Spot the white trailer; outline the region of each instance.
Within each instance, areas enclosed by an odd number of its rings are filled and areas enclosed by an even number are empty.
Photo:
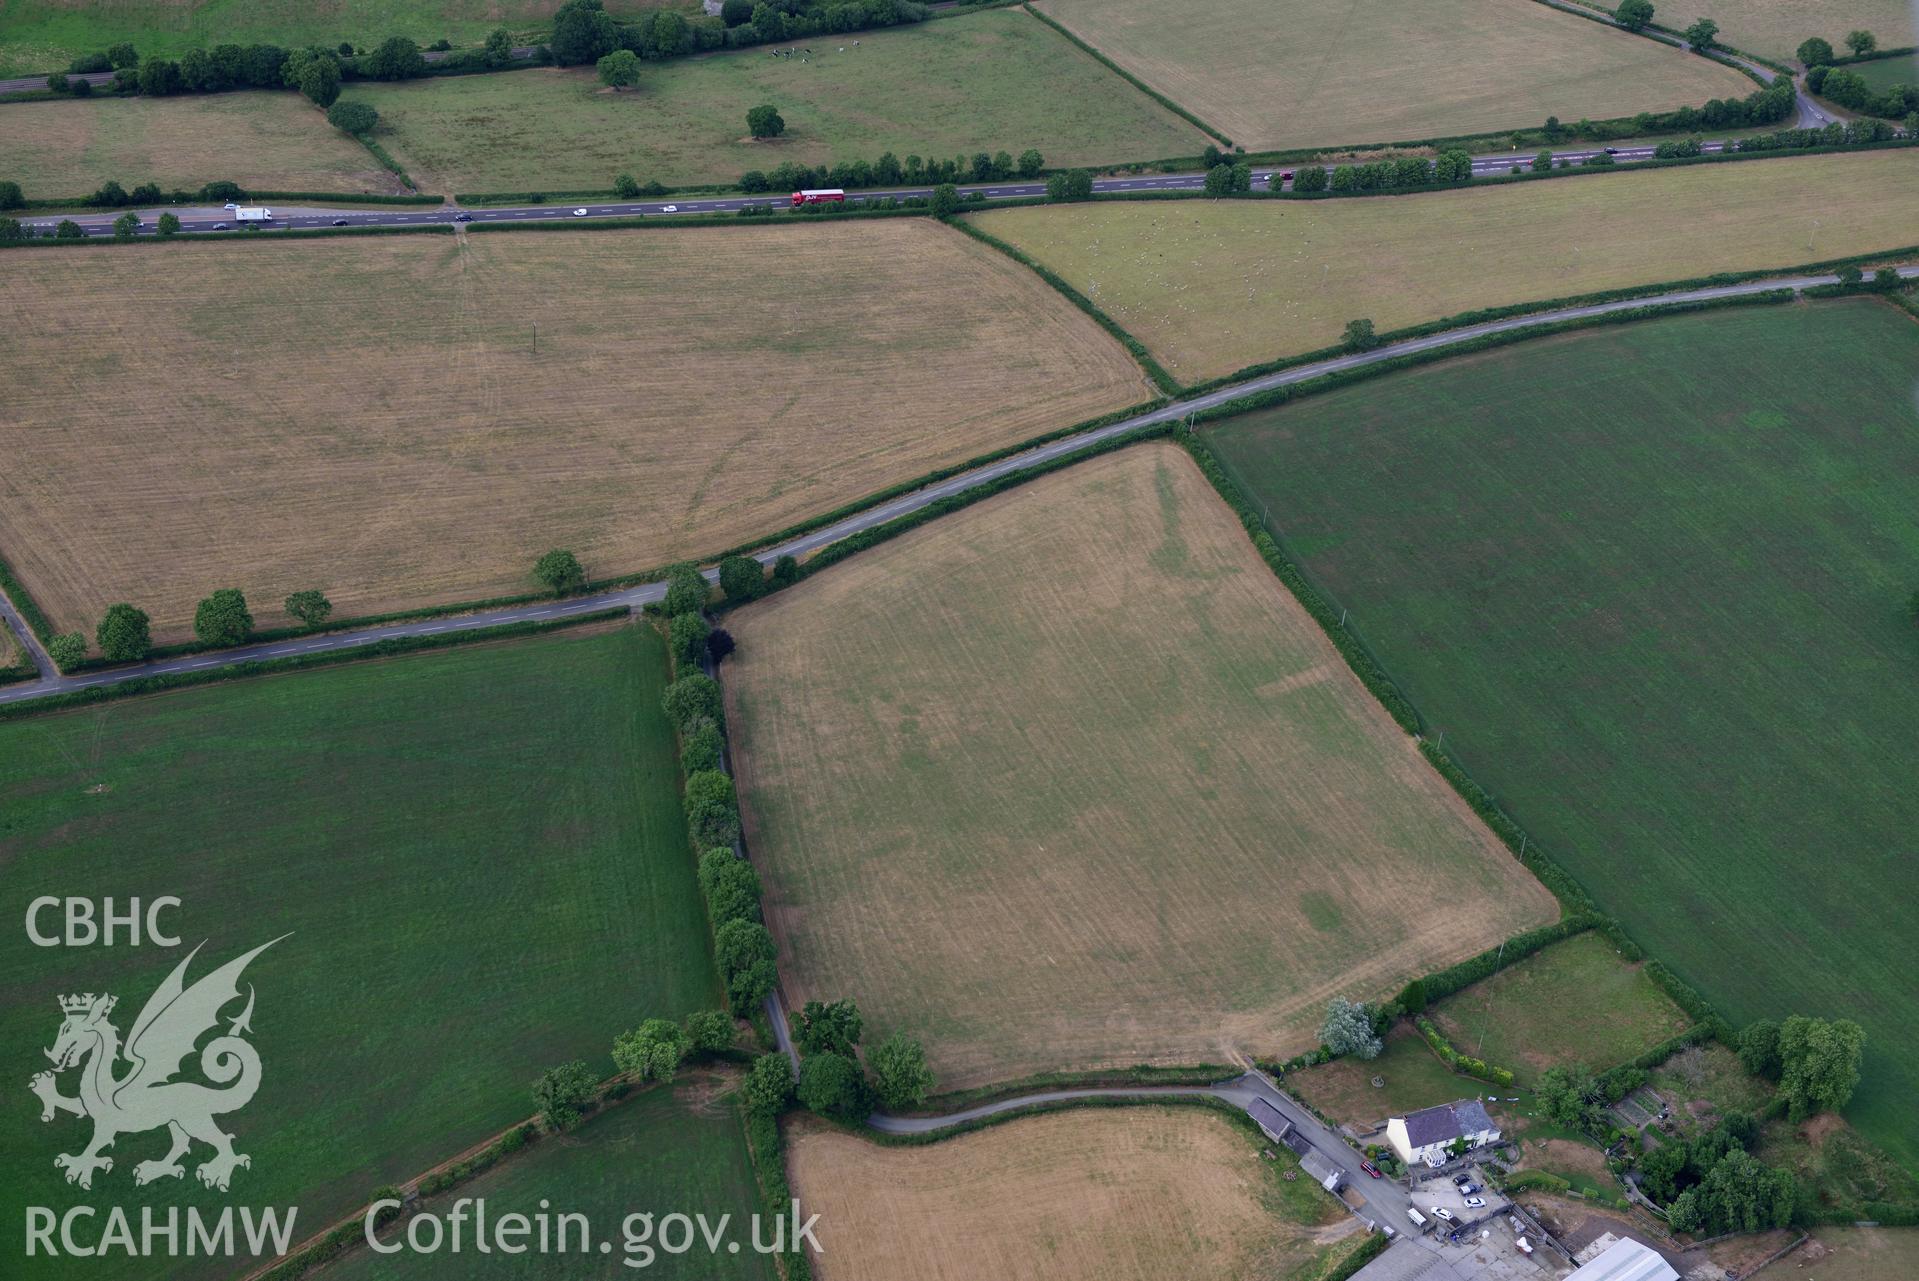
[[[236,222],[247,223],[265,223],[273,221],[273,214],[270,209],[259,207],[243,207],[235,207],[234,216]]]

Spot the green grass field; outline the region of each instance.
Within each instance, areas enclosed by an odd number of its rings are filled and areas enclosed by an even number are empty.
[[[1669,963],[1736,1021],[1795,1012],[1857,1017],[1870,1033],[1864,1080],[1848,1114],[1907,1161],[1919,1156],[1919,1002],[1908,957],[1919,919],[1903,858],[1919,815],[1909,744],[1919,713],[1919,639],[1904,605],[1919,582],[1919,325],[1887,304],[1859,300],[1673,318],[1545,340],[1391,376],[1226,424],[1211,435],[1309,573],[1327,588],[1449,747],[1651,954]]]
[[[393,84],[353,84],[345,97],[375,105],[384,121],[378,137],[426,191],[465,192],[609,188],[620,172],[671,185],[735,182],[745,170],[876,158],[886,151],[929,158],[1038,148],[1051,165],[1081,165],[1197,154],[1207,139],[1027,13],[1002,9],[905,28],[814,40],[812,59],[776,59],[764,48],[646,65],[638,88],[616,93],[601,86],[591,69],[530,71]],[[754,142],[746,132],[745,113],[760,102],[778,106],[787,134],[772,142]]]
[[[1881,90],[1897,85],[1908,85],[1919,84],[1919,54],[1908,54],[1900,57],[1872,60],[1852,65],[1848,69],[1857,73],[1873,88]]]
[[[544,1279],[660,1275],[683,1281],[747,1278],[777,1281],[774,1261],[751,1250],[750,1219],[761,1207],[731,1082],[710,1073],[683,1077],[674,1087],[648,1089],[594,1117],[572,1135],[547,1139],[471,1181],[424,1203],[425,1212],[445,1216],[459,1197],[484,1198],[489,1217],[512,1213],[536,1216],[544,1198],[558,1212],[585,1213],[597,1240],[611,1239],[612,1253],[583,1259],[578,1252],[482,1257],[473,1252],[424,1254],[408,1249],[382,1257],[363,1247],[325,1273],[338,1281],[469,1280],[540,1281]],[[636,1244],[627,1266],[626,1216],[645,1213],[660,1218],[671,1213],[704,1214],[710,1224],[730,1213],[728,1239],[742,1243],[739,1253],[710,1254],[701,1244],[683,1255],[656,1254],[641,1273],[635,1267],[647,1258]],[[659,1242],[635,1222],[633,1236],[657,1250]],[[405,1244],[396,1230],[382,1244]]]
[[[662,644],[652,630],[627,626],[246,681],[0,723],[0,863],[15,904],[43,894],[183,899],[172,918],[183,949],[35,948],[17,926],[0,959],[0,1041],[18,1048],[19,1087],[60,1024],[59,994],[113,991],[121,1034],[185,950],[207,940],[192,977],[267,940],[289,934],[248,968],[263,1081],[254,1102],[225,1120],[253,1167],[236,1173],[231,1199],[248,1205],[298,1205],[300,1236],[358,1205],[373,1186],[418,1174],[531,1112],[528,1084],[545,1065],[580,1057],[611,1073],[611,1039],[647,1016],[716,1007],[720,998],[680,811],[675,746],[657,700],[666,673]],[[123,1135],[90,1194],[64,1185],[52,1157],[79,1149],[89,1131],[72,1116],[43,1126],[29,1098],[0,1117],[0,1205],[106,1204],[131,1193],[133,1164],[164,1152],[164,1134]],[[220,1203],[189,1176],[142,1190],[143,1203]],[[19,1258],[22,1214],[8,1208],[0,1252]],[[192,1273],[186,1261],[116,1271],[146,1279]],[[106,1275],[77,1263],[51,1263],[35,1276]]]
[[[480,43],[491,29],[503,24],[526,38],[547,25],[560,0],[337,0],[317,5],[291,0],[114,0],[110,3],[73,4],[66,0],[9,0],[0,7],[0,76],[21,76],[64,68],[74,56],[124,40],[134,42],[141,53],[176,53],[222,43],[276,43],[291,48],[314,43],[331,47],[344,40],[369,49],[390,35],[406,35],[425,45],[444,37],[459,45]],[[697,10],[697,6],[661,0],[606,0],[606,10],[617,15],[670,6]]]
[[[1486,1088],[1479,1081],[1453,1073],[1432,1051],[1409,1021],[1402,1020],[1388,1032],[1383,1052],[1372,1061],[1344,1058],[1289,1074],[1286,1081],[1319,1110],[1337,1122],[1357,1126],[1378,1124],[1390,1117],[1476,1095]],[[1371,1083],[1375,1076],[1384,1083],[1376,1088]]]
[[[1369,5],[1350,0],[1292,0],[1280,20],[1263,0],[1215,0],[1200,8],[1170,0],[1040,0],[1038,7],[1137,77],[1249,150],[1365,144],[1429,139],[1537,125],[1553,114],[1566,121],[1626,116],[1752,92],[1753,83],[1725,66],[1524,0],[1466,0],[1444,5]]]
[[[211,180],[233,181],[253,190],[368,192],[399,193],[405,189],[361,144],[327,124],[324,114],[295,93],[246,93],[152,98],[103,98],[10,104],[0,114],[0,146],[7,178],[18,181],[29,199],[82,198],[110,179],[129,189],[152,180],[165,190],[195,190]]]
[[[1464,990],[1435,1007],[1432,1020],[1463,1053],[1512,1069],[1520,1085],[1532,1085],[1547,1066],[1581,1064],[1600,1070],[1621,1064],[1686,1029],[1691,1020],[1646,978],[1642,966],[1626,963],[1603,934],[1588,932],[1555,945]]]

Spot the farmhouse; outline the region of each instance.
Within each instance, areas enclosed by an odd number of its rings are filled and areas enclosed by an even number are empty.
[[[1572,1273],[1567,1281],[1678,1281],[1678,1274],[1660,1255],[1642,1243],[1629,1238],[1621,1238]]]
[[[1463,1140],[1468,1149],[1499,1141],[1500,1132],[1478,1100],[1464,1100],[1415,1112],[1403,1118],[1390,1118],[1387,1128],[1388,1139],[1400,1159],[1409,1165],[1420,1160],[1433,1167],[1444,1164],[1451,1146]]]

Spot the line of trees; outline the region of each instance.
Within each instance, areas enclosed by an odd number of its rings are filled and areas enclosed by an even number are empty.
[[[1322,166],[1312,165],[1302,166],[1295,171],[1294,189],[1297,193],[1329,190],[1342,193],[1413,188],[1434,185],[1459,185],[1469,182],[1473,175],[1471,154],[1461,149],[1448,149],[1435,158],[1410,157],[1338,166],[1329,172]],[[1281,181],[1277,172],[1272,179],[1272,190],[1279,190]]]
[[[1807,72],[1806,83],[1809,91],[1847,109],[1889,119],[1903,119],[1919,111],[1919,85],[1893,85],[1881,91],[1875,89],[1858,73],[1847,68],[1836,68],[1820,65]]]
[[[121,44],[74,60],[67,72],[48,76],[49,88],[82,96],[93,91],[89,82],[74,75],[112,70],[116,73],[110,88],[116,93],[162,96],[184,93],[213,93],[245,89],[296,89],[320,106],[332,106],[343,83],[364,79],[388,81],[501,69],[513,62],[511,36],[503,27],[493,30],[480,48],[454,52],[431,64],[416,41],[403,36],[390,37],[369,52],[355,50],[351,44],[290,48],[264,43],[243,46],[232,42],[186,52],[176,59],[157,55],[139,56],[131,44]]]
[[[627,50],[643,60],[663,60],[706,51],[784,42],[923,21],[927,8],[913,0],[762,0],[758,4],[729,0],[719,16],[691,15],[667,9],[623,20],[606,13],[602,0],[568,0],[556,11],[549,46],[552,61],[562,66],[591,65],[617,50]]]
[[[872,163],[862,159],[814,168],[787,161],[770,171],[751,170],[742,174],[738,186],[745,192],[788,191],[811,187],[861,188],[879,186],[1001,181],[1037,177],[1045,168],[1044,156],[1036,149],[1028,148],[1016,157],[1005,150],[929,160],[910,153],[903,161],[889,150]]]
[[[1837,56],[1831,43],[1821,37],[1812,37],[1801,43],[1796,50],[1797,57],[1809,69],[1832,64]],[[1856,29],[1846,35],[1844,42],[1853,58],[1863,58],[1879,50],[1876,36],[1868,31]]]
[[[197,604],[193,624],[196,638],[207,647],[229,647],[245,643],[254,634],[255,622],[243,592],[236,588],[224,588],[213,592]],[[110,605],[95,628],[94,639],[102,657],[111,662],[140,662],[148,658],[153,650],[150,615],[125,602]],[[311,628],[327,622],[333,605],[321,591],[310,589],[291,593],[284,602],[285,611]],[[70,671],[86,659],[88,648],[85,635],[78,631],[54,635],[47,643],[47,654],[61,671]]]

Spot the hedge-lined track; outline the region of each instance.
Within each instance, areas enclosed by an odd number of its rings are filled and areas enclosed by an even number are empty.
[[[726,674],[735,763],[789,1002],[853,993],[879,1033],[901,1026],[921,1037],[948,1087],[1003,1079],[1038,1070],[1211,1060],[1232,1046],[1282,1056],[1314,1044],[1318,1009],[1333,993],[1372,997],[1558,915],[1557,905],[1480,824],[1346,668],[1316,624],[1285,594],[1186,455],[1166,445],[1144,445],[1063,471],[887,544],[731,616],[740,647]]]
[[[1383,332],[1483,307],[1831,258],[1913,245],[1919,193],[1919,150],[1901,149],[1700,165],[1496,187],[1326,201],[1120,202],[982,211],[968,220],[1057,272],[1148,348],[1181,381],[1190,383],[1336,342],[1346,321],[1366,316]]]
[[[526,591],[533,559],[553,545],[573,547],[593,574],[609,577],[733,545],[911,478],[1147,398],[1147,383],[1120,347],[1022,267],[930,220],[904,219],[863,225],[669,230],[482,237],[303,241],[274,246],[265,271],[258,247],[197,242],[10,256],[0,299],[42,322],[0,334],[5,393],[0,415],[0,550],[59,629],[86,628],[116,599],[148,608],[162,640],[183,639],[196,600],[218,586],[242,587],[261,625],[280,624],[279,601],[294,589],[325,589],[341,614],[371,613]]]
[[[1675,318],[1550,341],[1385,379],[1221,427],[1212,443],[1269,509],[1297,559],[1351,620],[1429,727],[1635,938],[1736,1021],[1795,1012],[1858,1018],[1869,1030],[1865,1079],[1849,1113],[1867,1134],[1909,1160],[1914,1150],[1912,992],[1904,942],[1917,928],[1895,859],[1914,823],[1908,761],[1916,642],[1902,611],[1919,551],[1913,458],[1919,446],[1919,329],[1885,304],[1861,301]]]

